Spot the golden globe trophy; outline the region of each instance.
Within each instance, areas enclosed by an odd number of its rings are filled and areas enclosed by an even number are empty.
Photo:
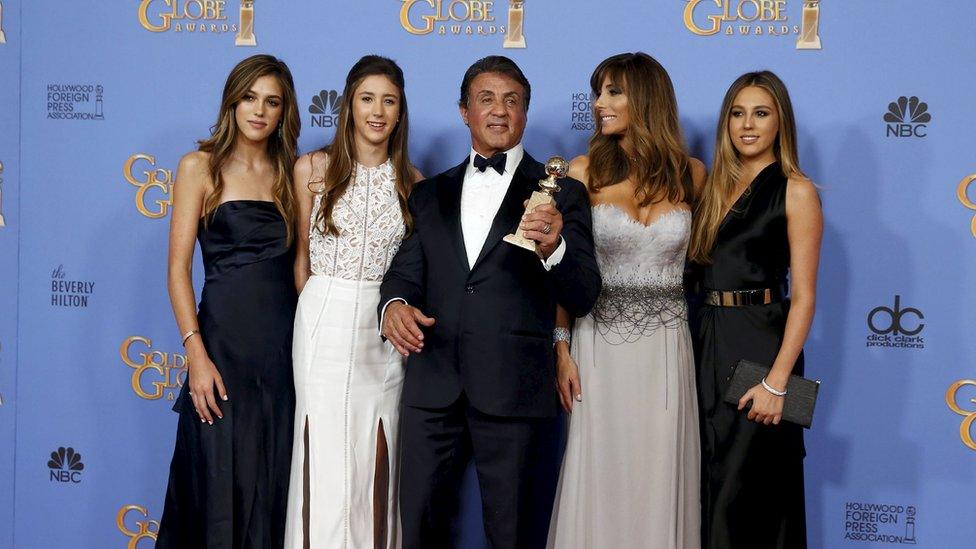
[[[256,38],[254,32],[254,7],[253,9],[254,0],[241,0],[240,6],[239,27],[235,42],[235,46],[256,46]]]
[[[1,2],[0,4],[0,44],[2,44],[6,43],[6,39],[5,34],[3,30],[3,24],[2,26],[3,19],[2,14],[3,16],[3,6]]]
[[[819,20],[820,10],[819,6],[820,0],[803,0],[801,32],[796,44],[796,49],[821,49],[821,40],[819,36]]]
[[[569,168],[569,163],[560,156],[551,156],[544,167],[548,177],[538,181],[540,190],[533,192],[527,203],[525,212],[528,213],[534,210],[537,206],[554,203],[553,194],[561,190],[555,180],[565,177]],[[536,241],[526,238],[524,230],[518,229],[512,234],[506,235],[502,240],[539,254]]]
[[[525,48],[526,44],[523,32],[524,14],[523,8],[524,0],[510,0],[508,16],[508,30],[503,43],[503,48],[507,48],[511,49],[518,48]]]

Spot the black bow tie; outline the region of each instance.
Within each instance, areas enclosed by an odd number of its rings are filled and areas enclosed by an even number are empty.
[[[493,168],[499,175],[503,174],[506,162],[506,153],[498,153],[489,158],[486,158],[477,153],[473,161],[474,167],[480,171],[483,172],[489,167]]]

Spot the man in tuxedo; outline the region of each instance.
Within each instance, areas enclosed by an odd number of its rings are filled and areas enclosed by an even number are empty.
[[[562,178],[555,205],[540,206],[523,218],[525,203],[545,175],[544,167],[521,147],[531,88],[519,67],[511,59],[491,55],[474,63],[463,77],[459,104],[461,117],[471,132],[471,152],[462,163],[417,185],[408,200],[415,227],[402,244],[382,282],[380,308],[381,332],[407,358],[401,421],[400,508],[404,549],[434,549],[449,546],[461,477],[469,458],[473,455],[481,489],[485,531],[492,548],[544,548],[558,472],[558,407],[552,334],[557,303],[578,317],[591,310],[602,285],[594,255],[588,197],[581,182]],[[538,245],[538,254],[501,241],[521,226]]]

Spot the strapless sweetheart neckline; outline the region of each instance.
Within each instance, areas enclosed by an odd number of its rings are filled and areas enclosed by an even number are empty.
[[[645,224],[634,218],[621,208],[616,205],[608,203],[602,203],[591,206],[591,210],[601,209],[614,212],[626,218],[631,223],[645,229],[650,229],[667,218],[676,215],[691,215],[691,211],[683,208],[674,208],[664,213],[657,216],[654,220],[647,224]]]

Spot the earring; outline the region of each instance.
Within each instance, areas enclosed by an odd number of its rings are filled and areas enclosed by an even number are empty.
[[[278,136],[279,140],[282,139],[283,139],[283,132],[282,130],[283,124],[279,124],[278,131]]]

